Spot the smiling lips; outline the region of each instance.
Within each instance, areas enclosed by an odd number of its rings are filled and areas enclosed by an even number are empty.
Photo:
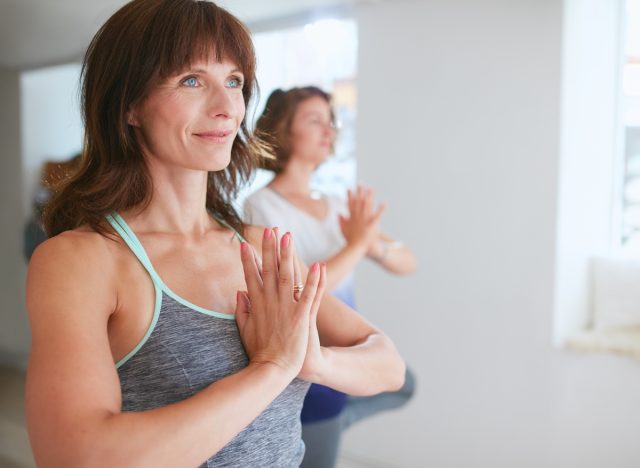
[[[223,143],[229,140],[229,136],[234,135],[234,131],[230,130],[214,130],[210,131],[195,133],[193,135],[206,141],[218,143]]]

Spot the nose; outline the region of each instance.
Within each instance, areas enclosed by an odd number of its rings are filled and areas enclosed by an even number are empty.
[[[237,93],[223,86],[211,86],[207,95],[206,111],[208,116],[216,118],[220,118],[229,119],[237,117],[244,109],[244,102],[242,96],[238,96]]]
[[[323,126],[325,134],[333,138],[334,137],[336,133],[336,129],[332,122],[329,124]]]

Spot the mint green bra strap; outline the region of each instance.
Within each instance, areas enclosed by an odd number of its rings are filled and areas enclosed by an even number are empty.
[[[156,272],[144,248],[133,231],[130,228],[123,218],[116,212],[106,216],[109,222],[119,234],[135,255],[148,272],[155,283],[168,290],[159,275]],[[228,224],[225,220],[214,215],[214,218],[222,225],[233,231],[236,237],[242,242],[247,242],[245,238]]]
[[[150,275],[156,287],[178,302],[193,310],[209,315],[225,319],[234,320],[236,315],[223,313],[206,309],[194,304],[183,298],[170,289],[162,280],[153,267],[151,262],[144,248],[135,234],[120,215],[114,212],[106,217],[109,222],[123,239]]]
[[[149,258],[140,242],[121,216],[117,212],[106,216],[108,221],[132,251],[137,258],[147,271],[151,277],[152,281],[158,286],[163,287],[164,285],[161,279],[153,267]]]
[[[235,236],[237,237],[240,242],[247,242],[245,238],[239,233],[222,218],[214,214],[211,215],[220,223],[220,224],[234,232]]]

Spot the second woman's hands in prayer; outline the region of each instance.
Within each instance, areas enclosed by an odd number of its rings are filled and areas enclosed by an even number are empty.
[[[385,208],[384,204],[380,204],[375,210],[374,201],[374,192],[372,188],[366,188],[359,184],[355,191],[348,190],[348,200],[349,217],[343,216],[339,217],[340,225],[343,235],[348,245],[358,246],[363,247],[367,253],[379,238],[379,228],[380,220]]]
[[[324,288],[326,271],[323,266],[315,263],[310,268],[302,291],[294,293],[294,285],[302,284],[291,233],[287,233],[278,240],[277,230],[265,229],[262,242],[262,266],[251,245],[243,243],[241,247],[241,256],[248,292],[238,291],[236,311],[236,319],[243,344],[251,362],[258,363],[272,363],[291,373],[294,378],[297,374],[302,378],[314,376],[321,361],[321,354],[316,324],[317,313]]]

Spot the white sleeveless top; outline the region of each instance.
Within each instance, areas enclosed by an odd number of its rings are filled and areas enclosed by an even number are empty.
[[[292,233],[297,254],[302,261],[309,265],[316,261],[324,261],[332,257],[344,247],[346,243],[340,228],[338,215],[348,215],[348,211],[343,200],[334,196],[322,195],[328,206],[328,212],[325,218],[321,220],[314,217],[291,203],[283,196],[269,187],[263,187],[248,197],[244,204],[244,219],[248,224],[261,225],[268,227],[278,227],[281,235],[288,231]],[[353,307],[353,274],[351,273],[332,292]]]

